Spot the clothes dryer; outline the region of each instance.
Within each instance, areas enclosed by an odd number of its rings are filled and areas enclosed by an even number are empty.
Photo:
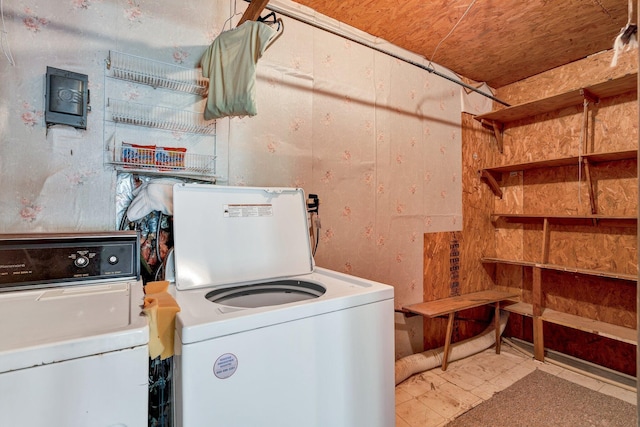
[[[146,318],[140,315],[144,292],[139,277],[138,239],[136,233],[116,233],[46,234],[0,235],[0,397],[0,426],[41,427],[50,426],[85,427],[146,426],[148,409],[148,330]]]

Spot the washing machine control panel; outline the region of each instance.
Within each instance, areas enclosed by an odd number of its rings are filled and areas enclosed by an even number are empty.
[[[118,279],[137,279],[139,275],[139,243],[137,234],[128,232],[90,234],[80,233],[64,235],[43,234],[37,235],[0,235],[0,292],[10,290],[60,286],[63,282],[66,287],[69,283],[78,284],[95,283],[96,281]]]

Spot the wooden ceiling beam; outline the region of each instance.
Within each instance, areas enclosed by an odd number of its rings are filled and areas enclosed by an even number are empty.
[[[255,21],[260,15],[268,3],[269,0],[252,0],[239,21],[237,25],[238,26],[245,22],[249,20]]]

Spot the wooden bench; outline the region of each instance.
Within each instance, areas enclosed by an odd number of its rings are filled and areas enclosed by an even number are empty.
[[[454,317],[456,312],[489,304],[495,304],[494,324],[496,337],[496,353],[500,354],[500,331],[499,318],[500,302],[509,299],[517,298],[518,294],[499,291],[488,290],[426,302],[414,304],[403,307],[403,311],[424,316],[430,318],[446,315],[448,315],[448,320],[442,366],[442,371],[446,370],[450,351]]]

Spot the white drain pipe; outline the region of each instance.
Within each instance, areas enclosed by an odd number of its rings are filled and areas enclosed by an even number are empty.
[[[411,376],[417,373],[429,370],[435,367],[442,365],[444,347],[438,348],[407,356],[400,359],[395,362],[395,384],[397,385]],[[495,344],[496,340],[493,322],[482,333],[474,337],[452,344],[451,347],[448,361],[450,362],[461,359],[480,352],[490,347]],[[509,313],[501,310],[500,321],[500,335],[502,335],[507,323]]]

